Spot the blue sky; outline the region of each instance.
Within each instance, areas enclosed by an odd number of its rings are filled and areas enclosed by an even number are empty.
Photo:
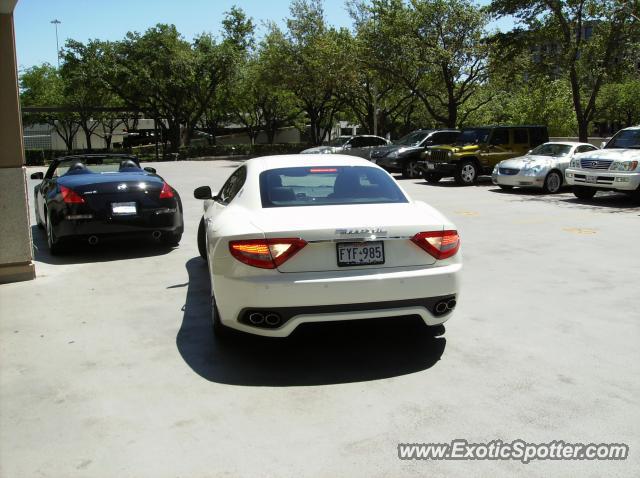
[[[55,18],[62,22],[58,27],[60,46],[64,44],[65,39],[70,38],[84,42],[93,38],[104,40],[119,40],[129,31],[143,31],[158,23],[173,23],[186,39],[190,39],[202,32],[219,32],[223,13],[235,5],[241,7],[260,26],[263,21],[275,21],[281,24],[289,13],[289,0],[61,0],[18,0],[14,15],[18,64],[21,69],[46,62],[56,64],[56,41],[54,25],[49,22]],[[325,13],[329,23],[335,26],[351,27],[351,21],[346,10],[344,0],[324,0]],[[487,4],[488,0],[481,0],[480,4]],[[500,22],[497,26],[502,28],[505,23]]]

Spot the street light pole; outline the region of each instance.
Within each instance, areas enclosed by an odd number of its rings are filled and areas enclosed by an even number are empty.
[[[59,66],[60,68],[59,62],[60,56],[59,52],[58,31],[58,25],[62,23],[62,22],[57,19],[55,19],[50,22],[51,23],[55,25],[56,37],[56,47],[57,65],[59,70]]]

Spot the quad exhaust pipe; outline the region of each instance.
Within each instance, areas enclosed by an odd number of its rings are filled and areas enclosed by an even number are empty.
[[[91,236],[89,236],[88,241],[89,244],[93,246],[97,244],[99,242],[99,238],[97,236],[93,235]]]
[[[279,315],[275,313],[269,312],[261,313],[263,312],[253,312],[249,314],[248,319],[251,324],[256,326],[269,327],[276,327],[281,324],[281,319]]]
[[[456,306],[457,303],[455,298],[449,298],[451,299],[446,299],[439,302],[435,305],[434,309],[437,315],[442,315],[453,310]]]

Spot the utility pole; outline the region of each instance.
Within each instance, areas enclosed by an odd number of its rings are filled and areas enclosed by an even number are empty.
[[[57,19],[55,19],[50,22],[51,23],[55,25],[56,39],[56,53],[58,70],[60,67],[60,62],[59,64],[60,56],[59,50],[58,31],[58,25],[62,23],[62,22]]]

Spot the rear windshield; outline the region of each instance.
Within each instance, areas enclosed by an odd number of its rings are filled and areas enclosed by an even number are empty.
[[[389,175],[380,169],[364,166],[324,166],[320,167],[298,167],[274,169],[262,172],[260,176],[260,187],[262,204],[263,208],[302,206],[388,203],[407,203],[407,199],[395,182]]]

